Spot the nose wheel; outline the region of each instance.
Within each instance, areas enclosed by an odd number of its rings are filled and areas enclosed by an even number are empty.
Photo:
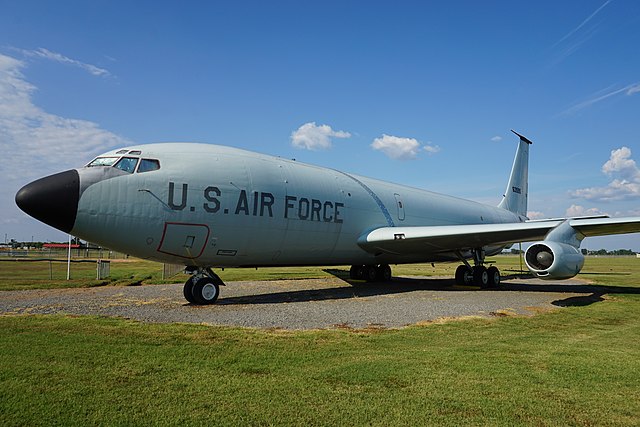
[[[198,269],[185,283],[183,289],[183,293],[186,300],[192,304],[197,305],[207,305],[215,303],[220,293],[220,286],[224,286],[224,284],[220,278],[210,269]]]

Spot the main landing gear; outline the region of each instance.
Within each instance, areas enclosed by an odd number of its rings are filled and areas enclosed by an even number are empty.
[[[387,282],[391,281],[392,275],[391,269],[389,265],[384,264],[380,265],[352,265],[350,269],[350,279],[359,280],[365,280],[368,282]]]
[[[183,290],[184,296],[187,301],[193,304],[200,305],[204,305],[213,304],[217,299],[220,292],[219,287],[224,285],[223,281],[209,268],[188,268],[185,270],[193,275],[185,282]]]
[[[463,256],[458,252],[458,256],[464,264],[459,266],[456,270],[455,275],[455,281],[457,285],[462,286],[476,285],[483,289],[488,288],[494,288],[499,286],[500,282],[500,271],[494,266],[487,268],[484,265],[485,252],[481,249],[473,250],[474,265],[473,268]]]

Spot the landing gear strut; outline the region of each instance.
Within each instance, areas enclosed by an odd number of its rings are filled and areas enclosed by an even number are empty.
[[[183,293],[186,300],[191,303],[197,305],[204,305],[213,304],[217,299],[220,293],[219,286],[224,286],[224,284],[220,278],[209,268],[198,268],[194,269],[187,269],[187,272],[193,274],[185,283],[183,289]]]
[[[352,265],[350,269],[350,278],[356,280],[365,280],[368,282],[391,282],[392,274],[390,266],[386,264],[380,265]]]
[[[474,266],[472,267],[459,251],[456,253],[464,264],[459,266],[456,270],[455,277],[456,284],[461,286],[468,285],[474,285],[479,286],[482,288],[496,288],[500,283],[500,271],[494,266],[487,268],[484,266],[485,252],[481,249],[474,249],[473,252]]]

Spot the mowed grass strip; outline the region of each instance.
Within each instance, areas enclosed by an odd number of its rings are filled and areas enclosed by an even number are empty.
[[[71,280],[67,280],[67,264],[65,260],[45,261],[27,261],[18,259],[13,261],[5,260],[0,260],[0,290],[46,289],[88,287],[110,285],[138,285],[150,280],[155,277],[160,278],[162,274],[162,264],[137,259],[125,260],[111,260],[111,274],[109,278],[96,281],[96,262],[71,263]]]
[[[640,263],[633,258],[588,258],[583,277],[617,289],[603,295],[606,301],[529,318],[477,319],[388,331],[316,331],[291,333],[188,325],[151,325],[120,320],[85,317],[0,317],[0,425],[88,424],[347,425],[636,425],[640,416],[640,317],[639,302]],[[395,275],[448,275],[455,265],[398,266]],[[272,278],[296,273],[297,269],[231,270],[223,271],[240,275],[243,280],[254,280],[266,270]],[[496,261],[505,274],[518,271],[518,257],[498,257]],[[148,261],[129,261],[129,274],[140,274],[135,263]],[[325,275],[319,268],[307,270],[309,274]]]
[[[132,258],[124,260],[112,260],[110,266],[111,277],[101,280],[96,280],[96,263],[73,263],[71,267],[71,280],[66,280],[66,262],[50,262],[0,261],[0,290],[46,289],[78,287],[89,287],[109,285],[124,286],[147,284],[182,283],[189,277],[182,273],[166,279],[162,279],[162,264],[156,262]],[[632,257],[590,257],[586,258],[585,267],[578,277],[599,284],[607,284],[615,282],[616,286],[633,286],[640,275],[640,259]],[[274,280],[324,278],[331,277],[331,271],[341,271],[343,276],[348,276],[349,265],[339,267],[298,267],[242,268],[214,269],[224,282],[244,280]],[[394,276],[441,276],[453,278],[458,263],[437,264],[433,266],[428,264],[393,265],[392,270]],[[488,261],[499,268],[504,276],[519,275],[522,267],[526,271],[526,266],[522,265],[518,256],[502,256],[490,257]]]
[[[0,261],[0,290],[48,289],[105,286],[105,285],[124,286],[147,284],[179,283],[186,281],[189,276],[183,273],[164,279],[162,277],[162,264],[151,261],[132,258],[125,260],[112,260],[110,264],[110,275],[107,279],[96,280],[96,262],[71,263],[71,280],[66,280],[67,270],[66,262],[54,261]],[[216,273],[225,281],[252,280],[269,280],[319,278],[332,276],[320,267],[276,267],[278,268],[242,269],[216,269]]]
[[[619,294],[600,303],[568,308],[531,318],[476,319],[412,327],[400,330],[282,332],[174,324],[147,324],[116,319],[52,316],[0,316],[0,425],[174,424],[205,425],[637,425],[640,415],[640,296]]]

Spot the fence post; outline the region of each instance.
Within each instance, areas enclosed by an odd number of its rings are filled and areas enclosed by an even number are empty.
[[[68,245],[68,249],[67,268],[67,280],[70,280],[70,273],[71,255],[71,235],[69,235]]]
[[[99,280],[103,279],[109,276],[110,276],[110,261],[107,261],[98,259],[97,262],[97,270],[96,279]]]

